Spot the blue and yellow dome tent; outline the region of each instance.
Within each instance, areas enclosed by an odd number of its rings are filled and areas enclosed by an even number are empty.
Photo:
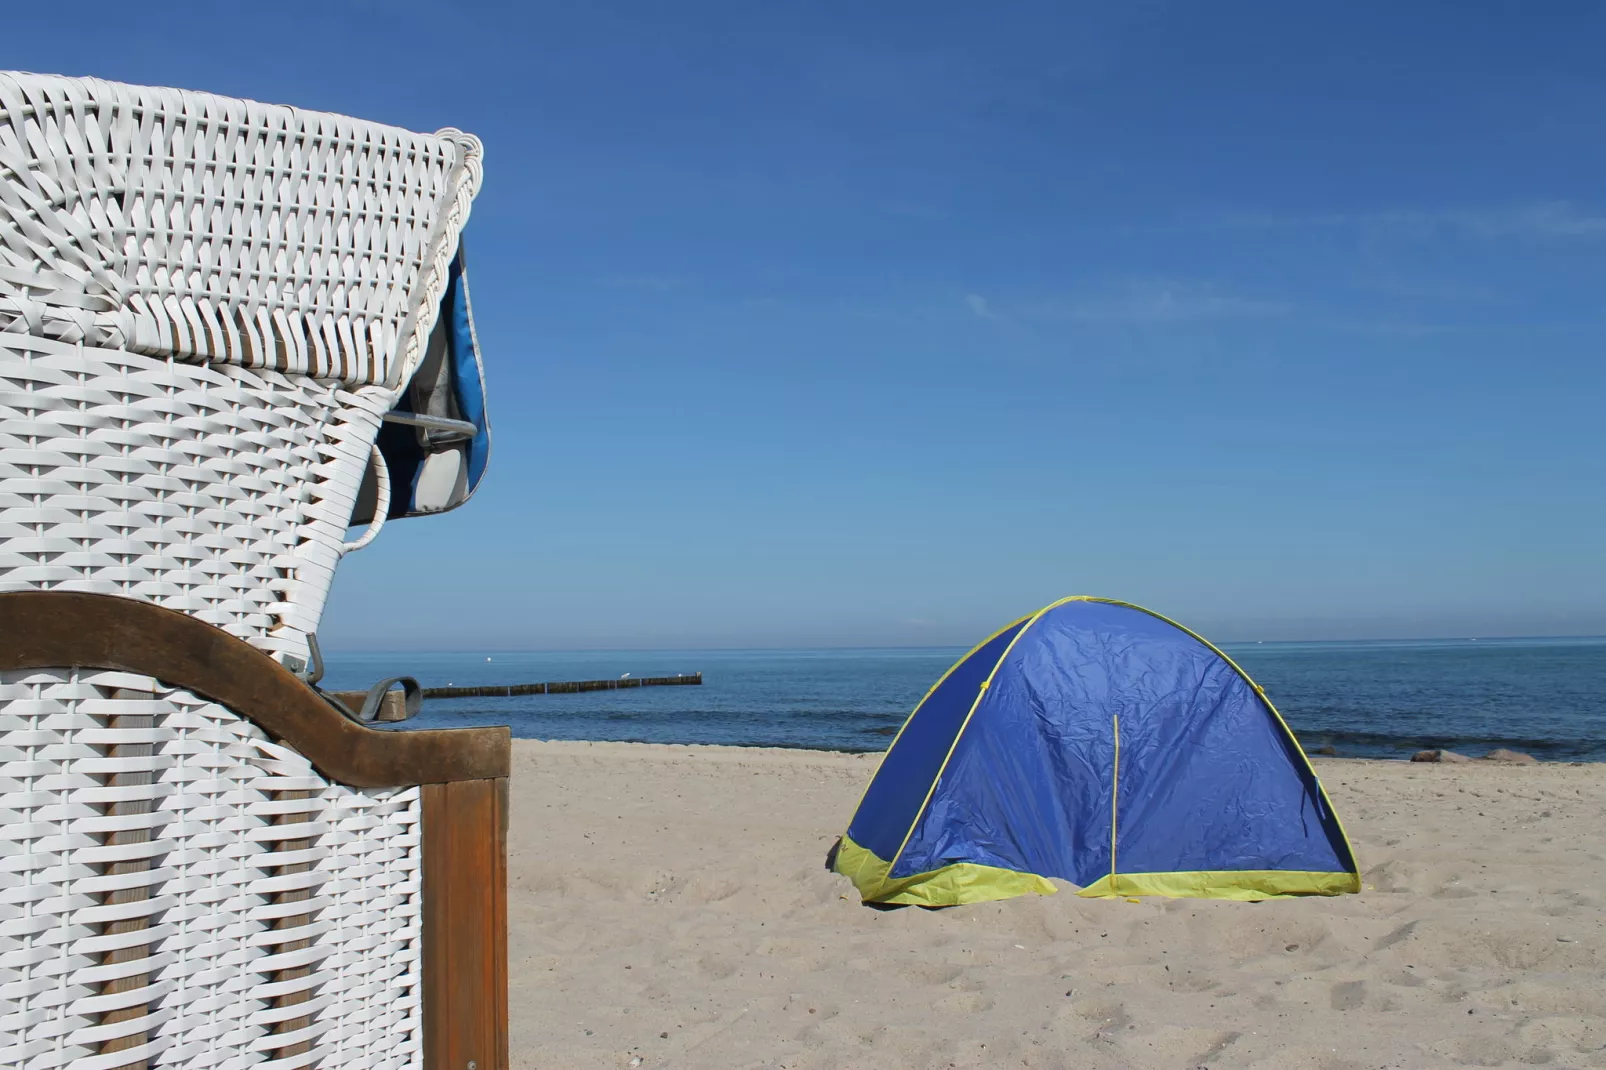
[[[910,715],[873,776],[836,854],[834,869],[852,879],[866,902],[946,906],[1056,891],[1049,876],[1075,883],[1084,897],[1167,895],[1247,900],[1360,891],[1357,865],[1340,823],[1295,737],[1256,683],[1210,642],[1168,619],[1125,602],[1074,596],[1014,622],[978,645],[943,676]]]

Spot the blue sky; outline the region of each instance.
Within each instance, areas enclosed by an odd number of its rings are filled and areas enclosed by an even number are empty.
[[[471,280],[490,382],[497,449],[482,493],[451,516],[398,523],[341,568],[323,631],[329,647],[560,648],[963,643],[1063,593],[1097,593],[1139,601],[1226,639],[1606,633],[1606,270],[1606,7],[1595,4],[1002,3],[331,3],[20,6],[7,12],[0,66],[170,84],[353,114],[418,129],[461,126],[487,142],[487,182],[470,224]]]

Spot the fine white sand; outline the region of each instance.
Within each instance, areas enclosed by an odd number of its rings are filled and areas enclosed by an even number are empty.
[[[1367,891],[1357,896],[1247,903],[1184,900],[1102,901],[1062,894],[938,911],[868,909],[823,863],[874,766],[874,756],[730,748],[515,742],[509,900],[512,1058],[514,1067],[1059,1068],[1353,1068],[1528,1065],[1606,1067],[1606,766],[1433,765],[1337,760],[1316,763],[1359,853]]]

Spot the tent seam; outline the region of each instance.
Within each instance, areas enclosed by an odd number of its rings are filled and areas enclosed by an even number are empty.
[[[1306,770],[1315,784],[1322,801],[1331,815],[1343,841],[1353,868],[1350,872],[1360,873],[1360,865],[1352,843],[1339,814],[1297,737],[1262,687],[1233,659],[1208,639],[1184,625],[1157,612],[1135,604],[1113,599],[1085,597],[1080,600],[1092,601],[1123,606],[1137,610],[1157,619],[1187,634],[1226,662],[1243,681],[1247,683],[1273,717],[1288,741],[1292,743]]]
[[[1120,747],[1119,718],[1118,714],[1112,714],[1113,741],[1111,838],[1110,851],[1110,876],[1112,887],[1116,884],[1117,864],[1119,781],[1119,767]]]
[[[1011,629],[1031,620],[1033,614],[1028,614],[1012,621],[988,636],[953,663],[930,688],[907,716],[885,751],[864,788],[853,812],[856,817],[876,779],[906,730],[927,702],[955,671],[997,638]]]
[[[936,789],[969,725],[974,714],[987,693],[998,670],[1018,642],[1049,610],[1077,598],[1073,597],[1059,601],[1032,614],[999,656],[993,667],[978,689],[977,695],[954,737],[942,764],[939,768],[899,847],[888,866],[887,876],[889,880],[903,852],[929,806]]]

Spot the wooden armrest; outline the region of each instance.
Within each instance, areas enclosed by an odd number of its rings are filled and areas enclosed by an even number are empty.
[[[156,604],[110,595],[57,591],[0,592],[0,669],[11,670],[64,666],[114,669],[150,676],[218,702],[302,753],[327,779],[355,787],[382,788],[509,777],[511,767],[511,736],[507,727],[409,731],[379,730],[360,725],[339,713],[314,690],[266,654],[211,624]]]

